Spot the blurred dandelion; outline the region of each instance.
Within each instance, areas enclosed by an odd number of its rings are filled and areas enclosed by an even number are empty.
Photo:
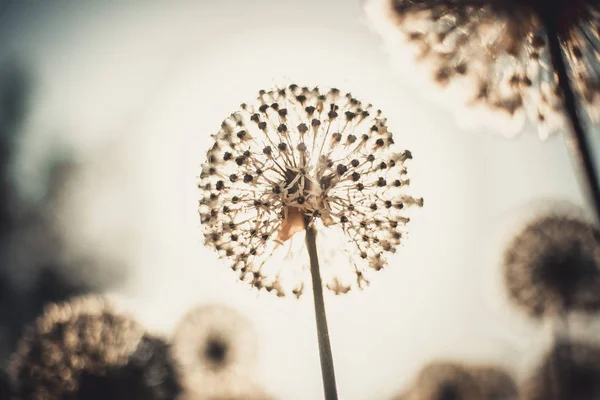
[[[549,8],[560,15],[558,30],[563,50],[568,59],[570,76],[574,84],[573,88],[582,100],[594,122],[599,120],[600,90],[600,67],[596,61],[600,44],[597,31],[600,7],[595,0],[563,1],[513,0],[366,0],[367,8],[373,27],[381,32],[385,40],[391,42],[392,26],[394,34],[401,36],[406,45],[416,49],[418,61],[426,64],[433,80],[442,87],[459,85],[463,88],[467,103],[474,107],[482,106],[514,118],[519,114],[527,114],[537,123],[541,137],[545,138],[563,127],[563,108],[557,77],[552,65],[543,13]],[[394,52],[402,51],[401,47],[389,48]],[[392,46],[399,46],[396,40]]]
[[[21,399],[50,399],[103,398],[102,393],[117,399],[123,398],[174,399],[177,391],[169,389],[175,385],[163,372],[168,371],[168,367],[156,368],[156,357],[148,356],[148,348],[142,327],[130,318],[118,315],[103,298],[89,296],[77,298],[63,304],[51,304],[24,334],[13,357],[10,370],[11,379],[17,396]],[[145,356],[147,362],[142,365],[138,359]],[[164,378],[167,382],[165,387],[160,387],[165,383],[155,378]]]
[[[176,330],[173,340],[173,353],[181,381],[184,387],[185,398],[190,400],[213,399],[265,399],[269,398],[255,383],[254,372],[256,368],[258,339],[250,321],[245,317],[229,307],[218,305],[208,305],[193,309],[183,318]]]
[[[600,348],[594,344],[579,342],[559,342],[548,352],[534,372],[525,381],[521,389],[521,399],[528,400],[566,399],[575,400],[600,400]]]
[[[282,296],[291,294],[300,297],[310,275],[312,280],[324,382],[327,399],[337,398],[323,299],[322,283],[335,294],[347,293],[351,288],[365,288],[374,272],[382,269],[387,263],[386,254],[394,253],[406,234],[406,226],[410,219],[405,211],[411,206],[423,206],[423,199],[410,196],[406,191],[410,183],[405,164],[412,156],[409,150],[394,152],[394,141],[380,110],[336,89],[325,92],[293,84],[288,87],[270,91],[260,91],[257,105],[242,104],[239,110],[224,121],[202,167],[199,184],[202,194],[199,203],[199,212],[205,231],[205,242],[231,263],[231,268],[239,274],[240,279],[258,289],[264,289]],[[320,269],[317,253],[323,258],[324,268]],[[297,235],[304,230],[305,237]]]
[[[529,222],[512,240],[504,254],[504,281],[511,300],[525,310],[530,316],[538,318],[549,315],[557,316],[569,311],[596,312],[600,309],[600,231],[592,224],[579,217],[556,213],[537,218]]]
[[[588,141],[578,113],[578,100],[592,122],[600,122],[600,65],[597,60],[600,53],[600,4],[594,0],[365,0],[365,10],[371,26],[381,34],[389,51],[401,65],[405,50],[414,50],[416,58],[437,84],[449,90],[452,96],[452,104],[478,109],[484,120],[492,120],[493,128],[512,126],[512,134],[521,131],[527,116],[536,124],[541,138],[545,139],[555,132],[565,129],[571,135],[569,146],[574,152],[574,160],[585,175],[587,192],[600,219],[600,188]],[[475,118],[477,113],[471,113],[466,119]]]
[[[409,389],[395,399],[400,400],[503,400],[517,400],[517,387],[509,374],[495,367],[483,367],[467,366],[452,362],[432,362],[423,367]]]

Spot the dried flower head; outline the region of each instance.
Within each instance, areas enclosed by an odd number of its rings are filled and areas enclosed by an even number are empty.
[[[600,65],[597,61],[600,49],[599,32],[600,3],[594,0],[365,0],[367,13],[372,27],[381,34],[390,53],[402,66],[406,61],[401,59],[406,48],[414,50],[420,66],[430,72],[432,80],[441,87],[456,89],[451,91],[455,97],[459,90],[466,105],[516,120],[519,129],[527,114],[539,128],[540,137],[544,138],[562,128],[564,123],[562,100],[550,58],[546,31],[542,21],[551,18],[557,22],[557,31],[568,65],[574,88],[594,121],[599,121]]]
[[[193,309],[182,320],[177,328],[173,338],[173,354],[184,390],[186,398],[197,400],[202,399],[262,399],[267,397],[254,382],[254,372],[256,367],[258,339],[251,322],[244,316],[229,307],[220,305],[207,305]]]
[[[409,181],[405,162],[413,157],[409,151],[394,152],[394,140],[380,111],[336,89],[327,92],[291,85],[286,88],[260,93],[257,104],[245,105],[224,121],[202,167],[199,186],[202,192],[199,211],[204,226],[206,243],[229,261],[242,280],[257,288],[276,292],[280,297],[292,293],[299,297],[309,276],[309,265],[303,238],[296,234],[310,225],[318,230],[319,257],[323,260],[322,277],[324,285],[337,294],[346,292],[353,287],[363,288],[368,282],[369,274],[386,266],[386,254],[394,253],[406,234],[405,226],[410,221],[405,210],[412,205],[422,206],[423,200],[406,194]]]
[[[517,400],[517,388],[512,378],[505,372],[497,368],[489,367],[474,367],[451,362],[434,362],[426,365],[420,372],[407,392],[396,398],[400,400]]]
[[[521,399],[528,400],[568,399],[573,400],[600,400],[600,348],[595,345],[580,342],[570,343],[562,342],[557,344],[549,351],[540,364],[528,379],[523,384],[521,390]]]
[[[11,364],[11,377],[16,393],[20,399],[80,399],[80,390],[90,393],[90,387],[98,388],[101,382],[107,382],[107,377],[112,377],[129,362],[130,356],[136,349],[144,333],[143,329],[134,321],[124,316],[118,315],[105,300],[95,297],[74,298],[65,304],[51,304],[23,335]],[[163,397],[146,397],[159,399]]]
[[[596,227],[580,218],[566,215],[556,214],[538,218],[529,223],[512,241],[504,254],[504,279],[511,300],[523,308],[531,317],[541,317],[547,314],[568,311],[594,312],[600,310],[600,232]]]

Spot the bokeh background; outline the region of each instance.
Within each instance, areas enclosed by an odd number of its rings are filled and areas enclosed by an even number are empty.
[[[340,88],[384,110],[397,144],[414,152],[410,170],[414,193],[425,197],[425,208],[414,212],[409,240],[366,292],[326,298],[339,390],[343,400],[391,397],[413,376],[424,362],[441,357],[494,362],[519,373],[548,337],[547,329],[528,322],[509,306],[499,287],[498,262],[505,239],[519,220],[556,201],[582,205],[582,198],[561,136],[540,144],[532,128],[510,141],[484,129],[468,130],[407,77],[393,73],[379,38],[364,25],[360,0],[243,0],[31,1],[4,0],[0,2],[0,269],[0,356],[4,366],[22,327],[48,302],[87,292],[107,293],[154,331],[168,337],[179,318],[195,304],[218,301],[235,306],[252,318],[260,337],[261,379],[268,390],[283,399],[315,399],[321,397],[321,380],[311,299],[279,299],[248,290],[210,251],[202,248],[197,209],[196,176],[205,151],[222,120],[242,103],[254,100],[258,90],[282,83]]]

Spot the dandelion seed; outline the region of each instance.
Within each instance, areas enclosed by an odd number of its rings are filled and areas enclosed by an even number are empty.
[[[324,265],[321,271],[322,284],[337,294],[367,286],[373,273],[387,265],[387,255],[394,253],[406,234],[406,226],[410,220],[407,210],[412,206],[422,207],[424,201],[406,193],[410,183],[405,163],[412,158],[410,151],[397,151],[381,111],[335,89],[324,91],[291,85],[286,88],[261,93],[256,105],[244,105],[224,121],[202,167],[199,184],[202,194],[199,203],[199,212],[204,229],[205,242],[227,260],[243,281],[258,289],[272,292],[279,296],[292,295],[300,297],[309,277],[309,263],[303,235],[296,235],[310,226],[319,232],[317,248]]]
[[[270,397],[256,384],[254,373],[256,369],[258,340],[254,328],[248,319],[229,307],[217,305],[209,305],[196,308],[188,313],[182,320],[176,330],[173,340],[173,353],[181,380],[185,390],[185,398],[194,399],[266,399]]]
[[[421,69],[427,70],[436,84],[449,90],[454,100],[453,104],[460,104],[455,96],[460,95],[465,104],[482,112],[482,117],[499,116],[503,124],[494,119],[495,126],[506,126],[509,120],[513,121],[512,133],[520,131],[527,116],[536,124],[543,139],[563,128],[565,123],[563,102],[556,72],[552,63],[546,26],[546,20],[554,20],[556,33],[561,44],[574,90],[593,121],[600,122],[600,65],[598,61],[600,54],[600,4],[594,0],[410,0],[365,0],[365,10],[371,25],[384,39],[387,48],[399,65],[407,64],[402,54],[411,48]]]
[[[579,342],[559,342],[548,352],[536,369],[526,380],[521,389],[521,398],[525,400],[543,400],[559,398],[574,400],[600,400],[600,348],[594,344]]]
[[[425,400],[512,400],[517,399],[517,388],[512,378],[506,372],[494,367],[467,366],[451,362],[432,362],[423,367],[407,392],[395,398],[399,400],[410,400],[414,399]]]
[[[178,393],[173,378],[168,376],[168,365],[157,369],[156,359],[152,360],[152,354],[147,355],[149,348],[142,349],[138,346],[146,341],[142,327],[134,321],[124,316],[118,315],[106,301],[97,297],[81,297],[62,304],[51,304],[25,333],[20,342],[11,364],[11,379],[19,399],[99,398],[100,393],[110,394],[110,398],[121,399],[129,398],[174,399]],[[145,363],[140,364],[141,352],[146,353]],[[157,379],[164,378],[164,382]]]
[[[579,218],[557,214],[542,217],[530,222],[512,241],[504,255],[504,279],[511,300],[520,306],[531,316],[540,317],[550,314],[560,314],[567,311],[597,312],[600,308],[600,231],[591,224]]]

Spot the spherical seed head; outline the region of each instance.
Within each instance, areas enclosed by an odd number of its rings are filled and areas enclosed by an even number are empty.
[[[421,370],[411,388],[407,399],[438,400],[482,400],[481,392],[476,382],[468,372],[461,366],[457,364],[446,362],[428,364]]]
[[[406,400],[471,400],[513,400],[517,398],[517,389],[515,383],[509,374],[496,367],[469,366],[451,362],[434,362],[425,366],[420,372],[408,392],[398,398]]]
[[[246,398],[253,399],[267,398],[255,383],[254,373],[257,359],[257,336],[252,324],[247,318],[229,307],[220,305],[207,305],[193,309],[182,320],[177,328],[173,338],[173,354],[179,375],[187,397],[194,399]]]
[[[505,252],[504,261],[504,279],[511,300],[523,308],[531,317],[539,317],[552,313],[568,311],[594,312],[600,310],[600,231],[591,224],[576,217],[561,215],[549,215],[532,221],[514,238]]]
[[[569,343],[559,342],[545,356],[537,368],[524,383],[521,389],[521,398],[525,400],[544,400],[558,398],[563,398],[573,400],[600,400],[600,348],[596,345],[580,342]]]
[[[11,378],[14,384],[16,393],[21,399],[70,398],[77,398],[83,376],[88,383],[93,376],[99,381],[115,368],[126,364],[143,334],[143,329],[135,321],[117,314],[105,300],[97,297],[76,298],[64,304],[51,304],[24,334],[21,339],[11,364]]]
[[[423,199],[409,196],[406,163],[412,156],[409,150],[395,150],[393,138],[380,111],[336,89],[324,91],[291,85],[287,88],[261,93],[256,104],[244,106],[224,121],[202,167],[199,185],[202,193],[198,207],[205,234],[205,242],[229,262],[241,279],[256,288],[273,292],[280,296],[292,294],[299,297],[309,279],[309,265],[303,237],[296,235],[308,226],[316,228],[319,254],[322,261],[322,278],[324,285],[336,293],[345,293],[352,287],[361,288],[367,285],[371,273],[387,265],[386,255],[395,252],[405,235],[409,206],[423,206]]]
[[[493,124],[506,126],[506,120],[513,120],[512,134],[521,130],[526,116],[539,127],[540,137],[544,139],[554,132],[564,129],[564,110],[549,52],[547,35],[542,20],[554,20],[568,65],[568,72],[575,90],[592,120],[600,120],[599,104],[600,100],[600,77],[596,59],[600,50],[598,41],[600,4],[595,0],[485,0],[479,1],[458,0],[364,0],[371,27],[382,35],[387,48],[398,66],[406,65],[405,51],[407,46],[414,51],[416,59],[421,69],[426,69],[435,83],[447,90],[455,104],[477,110],[483,121],[497,115],[500,119],[491,118]],[[464,118],[475,118],[474,112]],[[457,95],[464,101],[457,102]]]

